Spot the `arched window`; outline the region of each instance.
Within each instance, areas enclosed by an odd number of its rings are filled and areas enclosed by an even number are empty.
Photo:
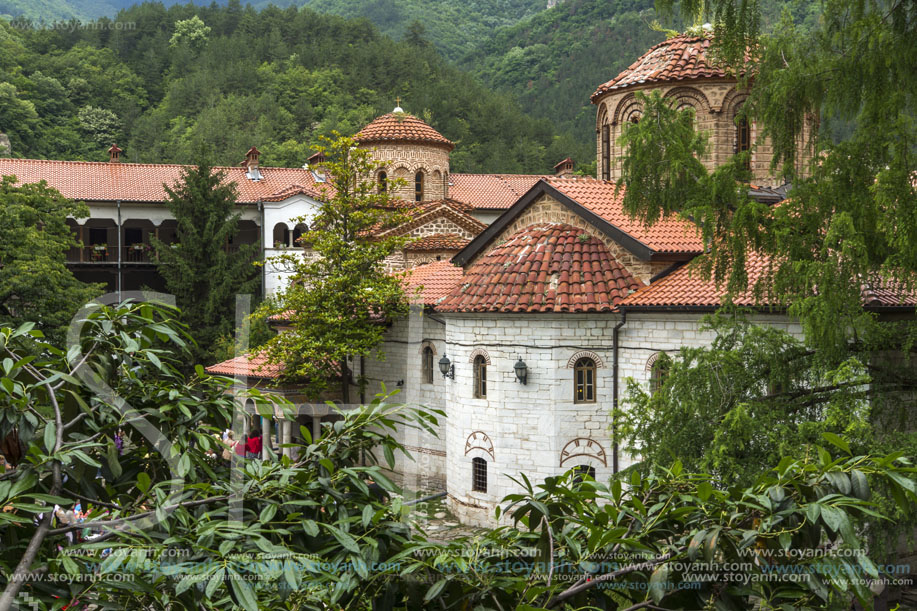
[[[650,391],[654,394],[662,388],[670,370],[671,360],[665,353],[659,353],[657,358],[651,363]]]
[[[380,193],[385,193],[387,190],[387,173],[384,171],[380,171],[378,175],[378,189]]]
[[[601,180],[610,180],[610,125],[606,123],[602,126],[601,137],[601,154],[602,158],[601,175]]]
[[[277,223],[273,230],[273,239],[275,248],[284,248],[289,246],[290,242],[290,231],[288,227],[285,223]]]
[[[475,457],[472,460],[472,490],[478,492],[487,492],[487,463],[483,458]]]
[[[577,484],[583,482],[586,476],[587,476],[593,480],[595,480],[596,471],[594,467],[587,465],[577,465],[573,470],[573,483]]]
[[[746,151],[750,149],[750,141],[751,137],[750,130],[750,126],[747,120],[744,116],[737,116],[735,121],[736,125],[736,133],[734,145],[734,152],[738,153]]]
[[[433,368],[434,362],[434,356],[432,347],[428,346],[424,346],[422,353],[422,377],[423,383],[432,384],[434,372]]]
[[[423,201],[424,183],[424,176],[422,171],[418,171],[415,175],[415,201]]]
[[[303,223],[299,223],[294,227],[292,235],[292,246],[303,246],[300,240],[304,234],[308,233],[308,226]]]
[[[474,398],[486,398],[487,392],[487,366],[485,357],[482,354],[475,357],[473,364],[473,370]]]
[[[584,357],[576,361],[574,368],[574,403],[590,403],[595,402],[595,389],[596,365],[592,358]]]

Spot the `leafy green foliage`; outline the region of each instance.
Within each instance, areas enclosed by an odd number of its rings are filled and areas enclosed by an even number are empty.
[[[756,123],[758,138],[770,137],[774,153],[774,173],[793,183],[789,199],[772,208],[750,199],[745,192],[748,176],[741,156],[709,173],[691,159],[697,150],[677,127],[683,115],[665,108],[664,101],[645,99],[650,115],[622,136],[627,147],[623,183],[641,186],[625,195],[625,206],[638,216],[650,220],[674,210],[689,215],[701,225],[709,250],[702,269],[735,293],[752,288],[771,303],[783,304],[804,323],[808,343],[836,364],[846,361],[850,350],[912,349],[914,330],[907,325],[885,324],[865,309],[874,291],[885,291],[892,298],[914,291],[917,268],[917,190],[914,183],[915,101],[914,66],[914,7],[909,3],[827,3],[822,22],[810,32],[802,31],[787,16],[771,35],[760,34],[760,16],[752,4],[723,0],[710,4],[716,23],[716,49],[722,59],[734,63],[750,49],[754,83],[743,111]],[[746,262],[752,249],[769,261],[750,288]],[[674,181],[668,168],[653,167],[654,148],[663,150],[669,168],[694,168]],[[845,134],[830,128],[839,121],[851,127]],[[684,10],[697,11],[702,5],[685,2]]]
[[[678,461],[670,468],[620,474],[605,484],[568,473],[535,486],[523,474],[517,479],[521,492],[505,498],[509,526],[447,543],[428,542],[407,514],[397,487],[383,471],[404,448],[390,433],[415,426],[431,433],[440,413],[391,404],[382,396],[326,425],[316,441],[304,427],[303,442],[288,447],[292,455],[237,462],[229,467],[209,456],[223,447],[212,436],[232,420],[231,381],[198,373],[186,379],[179,368],[189,343],[175,310],[150,304],[129,303],[87,310],[71,350],[44,343],[30,325],[0,328],[0,349],[4,354],[0,393],[5,430],[18,426],[28,451],[16,469],[0,474],[0,534],[11,553],[0,556],[6,604],[21,587],[48,604],[61,600],[121,608],[350,608],[409,609],[442,606],[534,609],[630,606],[650,602],[664,608],[749,607],[755,597],[774,607],[847,609],[850,591],[867,607],[873,597],[863,578],[879,576],[875,561],[866,553],[860,524],[877,525],[884,521],[868,499],[872,490],[886,488],[898,507],[915,503],[914,468],[898,453],[885,456],[854,455],[846,438],[825,436],[836,455],[819,446],[808,457],[786,458],[745,486],[726,486],[708,475],[691,474]],[[79,498],[89,513],[84,523],[50,525],[52,505],[68,507]],[[290,405],[252,390],[258,411],[294,415]],[[69,585],[36,578],[45,572],[71,575]],[[786,573],[809,575],[801,583],[763,577]],[[143,417],[162,437],[137,434]],[[67,542],[67,533],[96,532],[95,538]],[[850,554],[813,553],[842,545]]]
[[[802,342],[780,328],[753,324],[738,314],[720,313],[706,319],[700,330],[716,334],[710,347],[684,348],[668,363],[666,378],[659,389],[651,393],[630,379],[626,406],[618,416],[619,430],[631,448],[641,448],[640,454],[646,465],[681,461],[687,469],[711,473],[726,485],[747,485],[759,475],[759,464],[777,464],[783,456],[804,456],[822,441],[822,434],[842,435],[852,440],[855,453],[875,452],[880,434],[874,430],[873,410],[890,413],[901,411],[903,405],[876,405],[876,396],[885,393],[888,403],[895,399],[887,393],[903,390],[900,384],[888,384],[855,357],[835,368],[826,367]]]
[[[225,173],[215,170],[205,161],[183,171],[181,182],[166,188],[168,200],[166,204],[177,223],[176,243],[167,244],[155,238],[151,240],[156,252],[157,269],[165,281],[168,291],[173,294],[200,346],[199,358],[212,353],[219,338],[231,334],[236,294],[254,294],[259,290],[260,276],[255,263],[259,253],[259,244],[231,245],[232,239],[238,232],[239,213],[235,212],[236,188],[234,183],[224,184]]]
[[[346,403],[350,377],[346,364],[349,357],[372,355],[382,358],[379,348],[386,330],[386,322],[407,314],[407,303],[399,276],[387,273],[384,260],[405,245],[409,238],[398,236],[376,236],[377,229],[399,224],[410,218],[398,202],[393,201],[390,194],[399,188],[393,181],[388,191],[379,192],[372,178],[384,165],[374,161],[368,151],[357,148],[353,138],[339,137],[321,148],[333,190],[325,193],[317,213],[311,221],[312,228],[302,239],[310,245],[311,255],[304,258],[301,252],[275,258],[275,264],[284,264],[291,272],[289,284],[261,310],[263,316],[282,314],[292,327],[268,341],[265,348],[272,361],[284,364],[284,378],[305,383],[310,394],[317,396],[333,379],[342,380],[343,398]]]
[[[3,177],[0,181],[0,323],[13,324],[32,321],[53,340],[62,341],[65,329],[79,306],[101,293],[101,286],[85,284],[76,279],[65,264],[67,250],[80,246],[66,221],[68,216],[84,219],[89,214],[87,206],[66,199],[58,192],[42,183],[16,186],[14,177]]]

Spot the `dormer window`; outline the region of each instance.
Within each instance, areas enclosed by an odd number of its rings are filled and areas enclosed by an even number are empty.
[[[423,201],[424,181],[424,176],[422,171],[418,171],[415,175],[415,201],[419,202]]]
[[[384,171],[380,171],[378,175],[378,189],[379,193],[387,193],[387,173]]]

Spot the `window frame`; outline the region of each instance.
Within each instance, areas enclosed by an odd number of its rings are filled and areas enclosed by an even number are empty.
[[[473,392],[474,398],[487,399],[487,365],[486,358],[482,355],[478,355],[474,358],[473,365]]]
[[[596,364],[593,358],[587,357],[581,357],[574,365],[574,404],[596,403]]]
[[[594,466],[586,464],[580,464],[573,467],[573,476],[572,480],[574,484],[579,484],[583,482],[583,475],[589,476],[592,480],[596,480],[596,469]]]
[[[610,128],[610,124],[605,123],[602,125],[601,136],[601,155],[602,159],[601,174],[602,180],[610,180]]]
[[[433,384],[434,380],[434,354],[431,346],[424,346],[422,350],[422,383],[427,384]]]
[[[487,493],[488,489],[488,476],[487,461],[480,457],[473,457],[471,462],[472,466],[472,483],[471,490],[474,492]]]
[[[419,202],[423,201],[423,195],[425,184],[425,179],[424,174],[422,170],[418,170],[415,175],[414,181],[415,201]]]
[[[656,394],[664,385],[666,379],[670,373],[671,363],[670,357],[664,353],[660,353],[651,365],[650,374],[650,394]]]

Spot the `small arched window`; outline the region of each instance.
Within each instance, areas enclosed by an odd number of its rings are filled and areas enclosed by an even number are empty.
[[[423,201],[424,183],[424,176],[422,171],[418,171],[415,175],[415,201]]]
[[[610,150],[610,125],[606,123],[602,126],[601,135],[601,155],[602,159],[601,174],[601,180],[610,180],[610,159],[611,155]]]
[[[487,463],[483,458],[475,457],[472,460],[472,491],[481,492],[487,492]]]
[[[380,193],[386,193],[387,189],[387,173],[384,171],[380,171],[378,175],[378,189]]]
[[[589,465],[579,465],[573,468],[573,483],[577,484],[582,483],[587,475],[590,479],[595,480],[596,471],[595,468]]]
[[[663,387],[665,380],[669,375],[671,362],[670,358],[664,353],[659,353],[658,357],[654,360],[651,366],[650,387],[651,393],[655,394]]]
[[[432,384],[434,372],[433,368],[434,360],[433,348],[429,346],[424,346],[422,353],[422,377],[423,383]]]
[[[736,127],[734,147],[734,151],[736,154],[751,150],[751,128],[746,116],[737,116],[735,120]],[[746,169],[750,169],[750,159],[745,162]]]
[[[587,357],[583,357],[576,361],[574,368],[574,403],[590,403],[595,402],[595,391],[596,365],[593,359]]]
[[[474,398],[486,398],[487,394],[487,366],[485,357],[482,354],[475,357],[473,364],[473,370]]]

